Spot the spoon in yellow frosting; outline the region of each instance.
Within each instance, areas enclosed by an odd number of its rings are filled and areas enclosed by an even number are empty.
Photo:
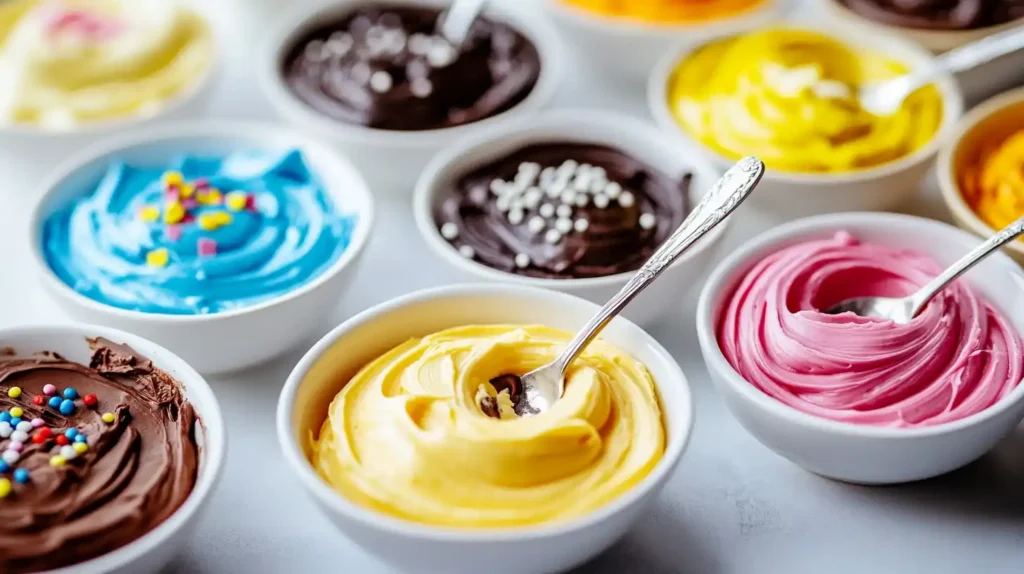
[[[553,361],[520,377],[513,375],[502,375],[492,380],[492,384],[511,387],[513,397],[518,393],[519,398],[513,408],[518,416],[530,416],[544,412],[560,398],[564,391],[564,375],[569,364],[630,301],[651,283],[672,263],[695,242],[725,219],[750,193],[759,182],[764,172],[764,164],[756,157],[744,157],[728,170],[712,187],[694,209],[653,255],[647,260],[625,286],[604,305],[577,334],[562,353]]]

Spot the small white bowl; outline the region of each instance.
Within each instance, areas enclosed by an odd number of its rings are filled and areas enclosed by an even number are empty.
[[[466,530],[418,524],[371,511],[344,498],[319,477],[309,462],[310,437],[318,433],[333,397],[360,368],[398,344],[450,327],[474,324],[540,324],[571,331],[579,329],[598,308],[593,304],[566,294],[528,287],[492,285],[459,285],[416,292],[376,306],[341,324],[317,343],[298,363],[282,390],[277,413],[277,433],[286,461],[325,515],[347,536],[368,552],[402,571],[471,574],[484,570],[490,574],[535,574],[568,570],[601,552],[622,536],[656,498],[677,465],[688,442],[693,420],[692,398],[686,378],[673,358],[655,339],[627,320],[616,318],[600,336],[646,365],[655,381],[666,427],[666,451],[649,475],[623,495],[594,512],[564,522],[511,529]]]
[[[540,0],[545,9],[566,37],[566,43],[577,49],[580,55],[587,59],[592,67],[611,80],[642,86],[665,51],[681,41],[703,43],[713,38],[731,35],[760,27],[780,18],[787,8],[789,0],[767,0],[761,5],[743,13],[718,19],[675,24],[657,24],[622,18],[603,16],[566,3],[561,0]]]
[[[196,439],[200,450],[196,484],[182,506],[153,530],[119,549],[86,561],[47,572],[53,574],[153,574],[162,570],[186,544],[205,508],[205,502],[219,480],[226,455],[227,444],[226,431],[218,402],[212,390],[205,380],[183,360],[163,347],[140,337],[118,330],[92,325],[60,325],[56,326],[29,326],[0,329],[0,348],[12,347],[18,355],[27,355],[42,351],[55,351],[68,360],[88,365],[91,354],[86,338],[100,337],[130,346],[180,383],[186,399],[193,405],[200,420]]]
[[[369,237],[374,215],[373,197],[358,171],[348,160],[317,140],[271,125],[243,122],[206,122],[156,126],[143,133],[103,141],[66,162],[44,181],[30,220],[28,244],[44,288],[67,311],[79,320],[112,326],[143,335],[174,350],[201,372],[212,373],[231,371],[272,359],[284,352],[315,330],[326,312],[334,308],[349,286]],[[120,309],[83,296],[62,281],[49,266],[41,249],[42,227],[50,214],[94,186],[114,158],[133,164],[165,165],[169,158],[181,153],[222,154],[243,149],[282,150],[288,148],[299,148],[339,210],[358,217],[348,247],[331,267],[302,286],[272,299],[240,309],[205,315],[173,315]]]
[[[810,472],[842,481],[865,484],[901,483],[934,477],[966,465],[988,452],[1024,418],[1024,384],[984,411],[955,422],[928,427],[908,429],[883,428],[832,421],[798,411],[769,396],[742,378],[724,357],[716,337],[721,307],[746,272],[764,256],[802,241],[831,237],[836,231],[845,230],[864,241],[920,251],[931,256],[942,265],[948,265],[979,244],[979,238],[942,222],[907,215],[872,213],[845,213],[810,217],[785,224],[752,239],[725,259],[709,278],[699,300],[696,316],[698,339],[706,365],[716,387],[739,422],[762,444]],[[1010,321],[1019,332],[1024,333],[1024,273],[1006,254],[994,253],[962,278]]]
[[[881,211],[895,208],[917,193],[921,181],[931,166],[940,144],[951,134],[964,108],[961,93],[953,76],[943,75],[935,83],[943,101],[943,117],[937,132],[927,144],[903,158],[874,167],[855,171],[831,173],[800,173],[768,169],[751,199],[764,212],[782,220],[813,214],[843,211]],[[716,168],[724,169],[735,162],[691,136],[677,121],[671,112],[667,96],[672,75],[676,65],[691,55],[699,46],[688,46],[668,52],[651,74],[648,86],[648,107],[657,124],[665,131],[683,139],[690,145],[702,151]],[[915,69],[929,66],[933,60],[931,53],[912,43],[895,36],[882,34],[868,36],[837,27],[786,25],[787,28],[816,30],[849,44],[885,54],[905,63]]]
[[[621,273],[604,277],[571,279],[553,279],[526,277],[498,270],[464,257],[441,236],[433,215],[445,192],[451,189],[454,181],[479,166],[495,160],[524,146],[539,143],[587,143],[611,146],[645,163],[676,181],[686,172],[694,173],[690,188],[690,207],[694,206],[720,176],[697,153],[662,135],[653,126],[630,117],[602,110],[558,111],[546,113],[502,132],[460,141],[436,156],[424,171],[415,187],[413,211],[417,225],[428,246],[460,273],[462,279],[469,281],[498,281],[510,284],[547,288],[579,296],[602,305],[629,281],[635,272]],[[693,246],[665,271],[663,276],[637,297],[624,311],[624,316],[645,325],[665,315],[665,309],[672,306],[690,289],[696,286],[713,259],[716,247],[728,224],[728,220],[719,225]]]
[[[507,111],[479,121],[441,129],[406,131],[378,129],[339,121],[325,116],[298,99],[286,83],[282,72],[284,61],[295,44],[309,31],[341,18],[366,2],[359,0],[343,0],[296,11],[271,32],[265,47],[259,58],[259,82],[279,114],[287,120],[340,146],[366,174],[375,192],[405,197],[421,169],[437,151],[460,138],[497,129],[528,117],[545,105],[554,94],[563,71],[563,58],[561,42],[555,30],[542,19],[534,17],[520,3],[491,2],[484,12],[485,16],[511,26],[533,43],[539,53],[541,65],[537,83],[525,99]],[[450,4],[450,0],[403,0],[391,4],[443,8]]]

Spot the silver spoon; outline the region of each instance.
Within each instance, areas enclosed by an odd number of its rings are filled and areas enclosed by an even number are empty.
[[[458,48],[462,45],[468,35],[472,25],[488,0],[455,0],[447,11],[442,17],[438,27],[440,33],[453,47]]]
[[[596,313],[554,361],[520,377],[519,399],[514,408],[519,416],[529,416],[544,412],[562,396],[564,389],[564,374],[568,366],[591,341],[632,299],[650,284],[674,261],[696,241],[728,216],[750,193],[760,180],[765,168],[761,161],[753,157],[745,157],[728,170],[713,186],[679,227],[643,265],[624,287]],[[504,375],[496,379],[516,376]]]
[[[991,237],[952,265],[917,291],[909,296],[901,298],[873,297],[864,297],[849,299],[827,309],[824,313],[831,314],[851,312],[859,316],[890,319],[899,324],[909,323],[927,304],[934,296],[955,279],[971,268],[998,248],[1024,233],[1024,216]]]
[[[1017,28],[998,33],[949,51],[935,58],[933,65],[912,72],[889,80],[867,83],[858,89],[857,98],[862,108],[875,115],[884,116],[892,115],[899,110],[904,100],[917,89],[932,82],[941,74],[962,72],[988,62],[998,57],[1024,48],[1024,29]]]

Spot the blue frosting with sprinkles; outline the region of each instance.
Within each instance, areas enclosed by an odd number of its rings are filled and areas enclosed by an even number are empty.
[[[240,151],[216,158],[184,155],[162,168],[112,163],[96,186],[49,217],[44,223],[42,238],[45,259],[59,278],[81,294],[114,307],[145,312],[172,314],[208,314],[246,307],[282,295],[316,278],[337,261],[348,245],[357,219],[353,214],[341,214],[300,152],[294,149],[283,153]],[[169,200],[163,178],[166,171],[179,171],[186,182],[204,179],[223,194],[235,191],[247,193],[251,198],[248,208],[232,212],[222,205],[193,205],[188,211],[192,219],[170,226],[162,219],[147,222],[140,214],[144,208],[158,207],[162,216]],[[200,228],[199,218],[214,212],[229,212],[231,222],[211,230]],[[147,264],[147,254],[166,248],[167,262],[162,266]],[[216,243],[216,253],[203,255],[199,250],[200,241]]]

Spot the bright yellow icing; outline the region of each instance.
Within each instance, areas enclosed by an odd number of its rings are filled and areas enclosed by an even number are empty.
[[[673,24],[705,21],[718,19],[736,15],[750,10],[765,3],[766,0],[560,0],[601,16],[632,19],[657,24]]]
[[[481,386],[494,395],[489,379],[504,373],[522,374],[554,359],[572,336],[568,333],[540,326],[492,325],[453,328],[402,344],[365,366],[334,399],[318,436],[313,438],[312,463],[320,475],[346,498],[364,507],[417,522],[457,527],[512,527],[566,519],[591,511],[622,495],[646,476],[663,456],[665,437],[654,381],[644,366],[623,352],[600,340],[592,342],[567,372],[565,395],[548,412],[532,417],[497,420],[484,415],[477,401]]]
[[[869,168],[904,157],[933,139],[942,119],[942,100],[935,86],[928,86],[912,94],[895,115],[883,117],[875,116],[860,108],[853,94],[864,83],[900,75],[907,67],[879,53],[858,51],[831,37],[815,31],[792,29],[769,29],[713,42],[696,51],[678,65],[672,76],[667,97],[676,120],[692,136],[730,159],[755,154],[773,169],[796,172],[838,172]]]
[[[964,168],[961,178],[961,190],[966,201],[984,222],[994,229],[1002,229],[1024,214],[1024,129],[1000,142],[983,147],[976,161],[971,163]]]
[[[0,102],[0,123],[33,124],[55,129],[66,129],[85,122],[151,114],[184,90],[196,86],[211,65],[214,49],[210,28],[202,17],[183,8],[173,0],[11,0],[0,3]]]

